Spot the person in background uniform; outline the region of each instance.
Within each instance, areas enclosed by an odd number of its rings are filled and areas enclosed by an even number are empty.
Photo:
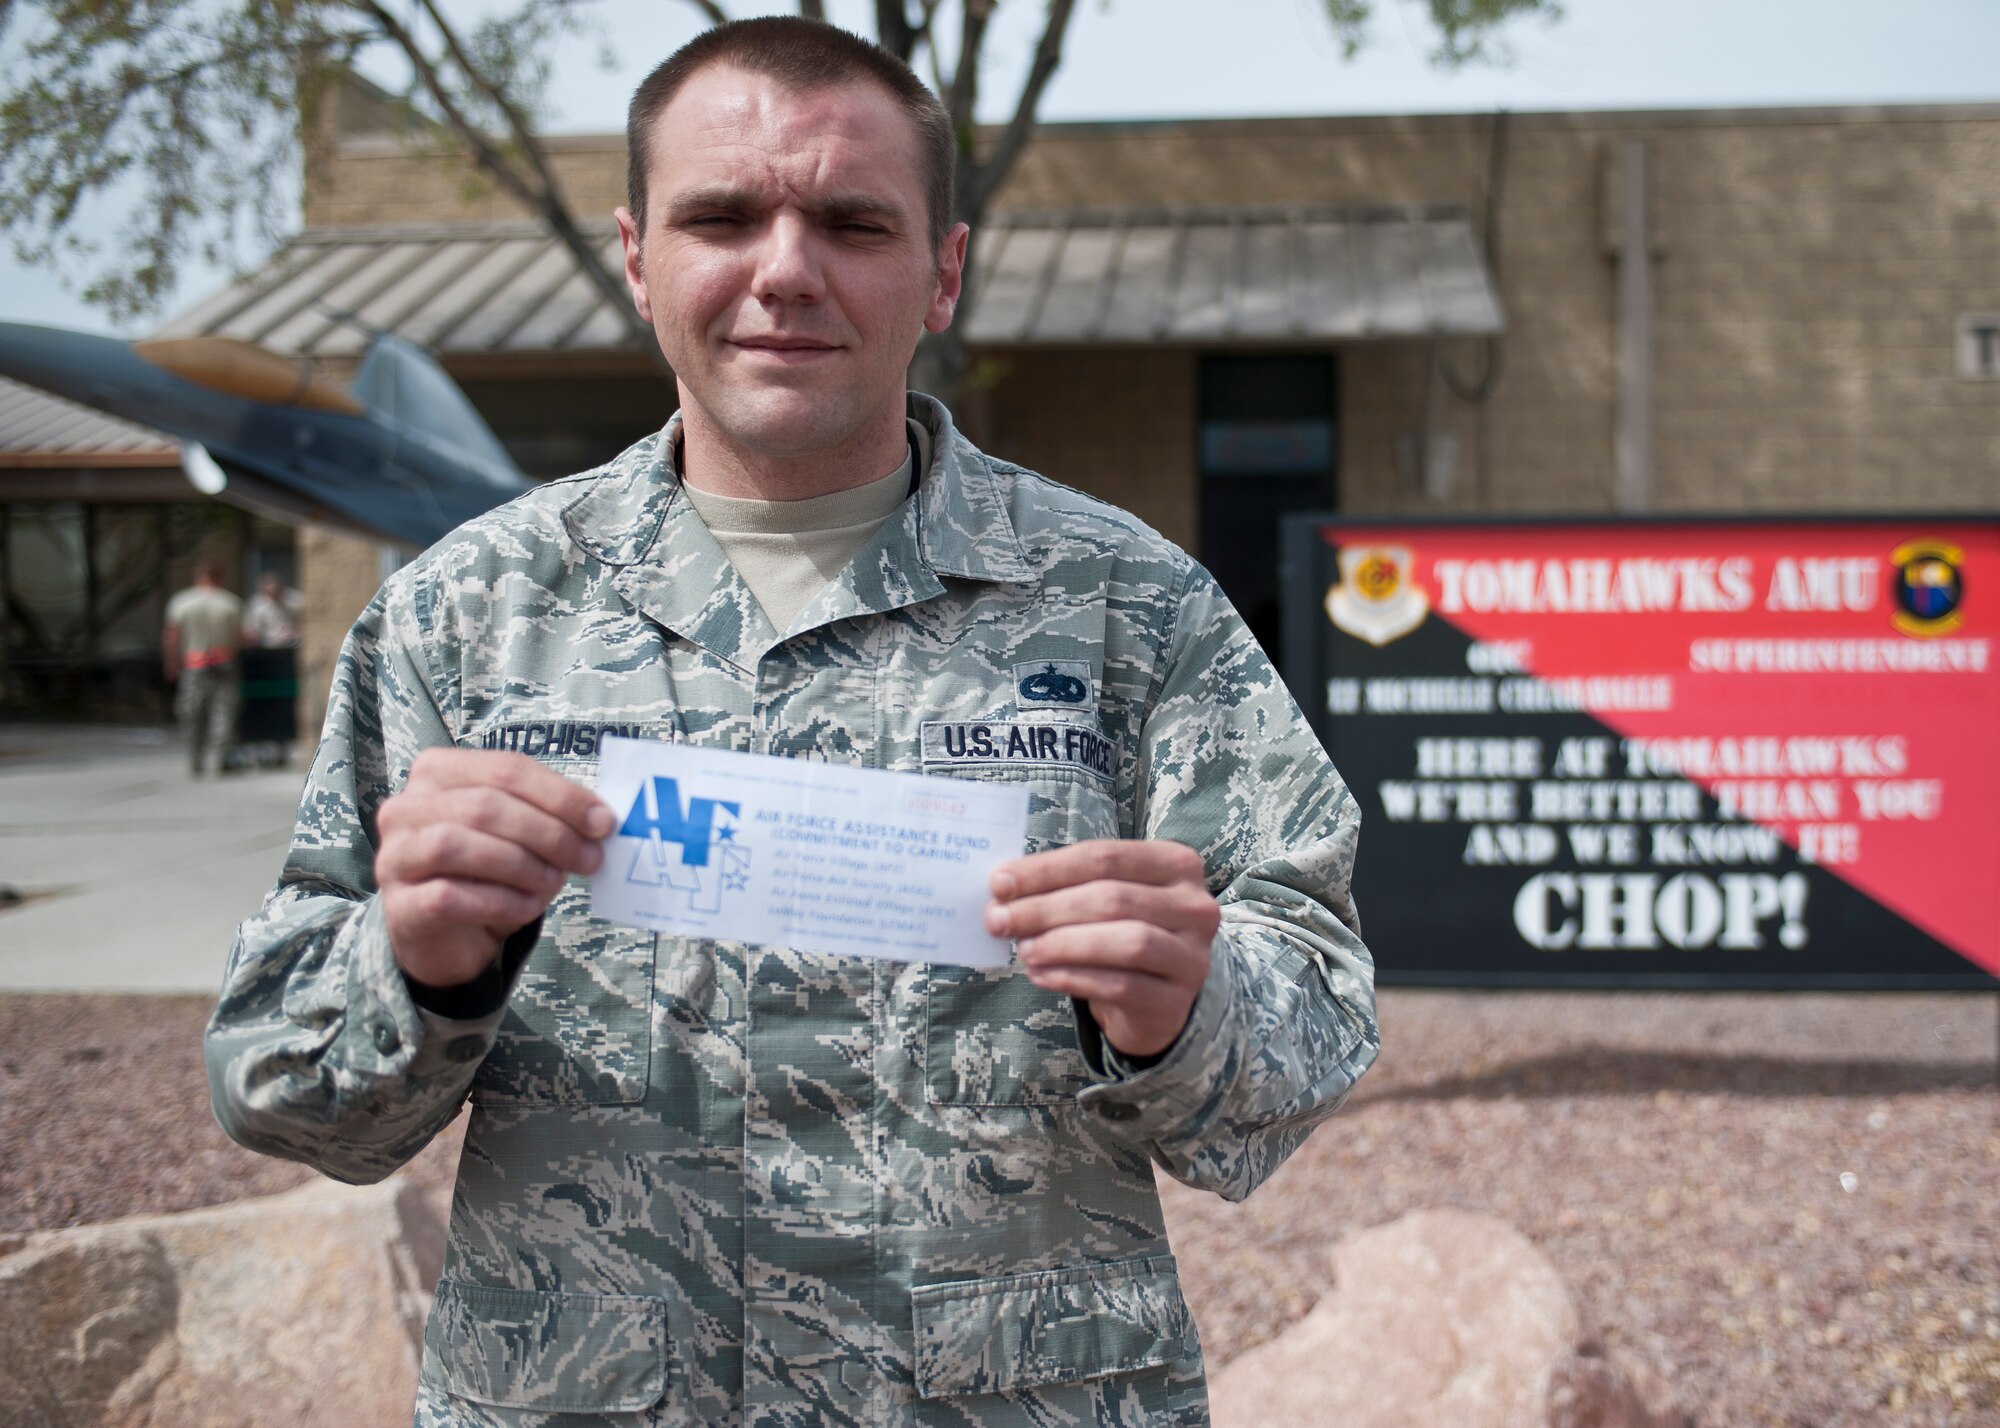
[[[415,1419],[422,1425],[1196,1425],[1208,1421],[1201,1355],[1163,1225],[1152,1167],[1232,1199],[1251,1193],[1342,1101],[1377,1052],[1371,967],[1349,891],[1358,813],[1283,685],[1205,570],[1130,515],[979,452],[904,376],[919,336],[953,320],[968,238],[952,214],[949,119],[907,67],[820,22],[768,18],[710,30],[653,72],[632,102],[630,208],[618,211],[629,288],[677,377],[679,413],[608,466],[544,486],[462,527],[389,580],[350,633],[281,883],[239,933],[205,1044],[216,1115],[239,1142],[355,1182],[378,1180],[409,1159],[471,1099],[446,1261],[426,1334]],[[587,884],[615,818],[590,790],[605,734],[1025,785],[1031,851],[993,874],[987,926],[1019,950],[1005,970],[894,963],[646,933],[589,917]]]
[[[265,768],[283,767],[290,762],[291,744],[295,734],[296,658],[293,652],[299,644],[304,611],[304,596],[286,586],[276,572],[266,570],[248,604],[244,620],[244,704],[241,725],[244,760]]]
[[[249,602],[244,620],[244,637],[255,648],[293,648],[299,643],[304,607],[303,597],[298,591],[288,588],[276,572],[267,571],[260,577],[258,589]]]
[[[176,683],[176,711],[189,740],[192,777],[201,778],[206,768],[221,772],[234,736],[240,697],[239,651],[243,632],[243,603],[235,594],[221,587],[219,565],[205,559],[196,566],[193,586],[176,593],[167,604],[163,637],[163,664],[167,680]]]

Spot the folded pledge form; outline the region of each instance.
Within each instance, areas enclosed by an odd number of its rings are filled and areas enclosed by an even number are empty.
[[[593,914],[610,921],[680,935],[891,960],[1002,968],[1010,961],[1010,943],[987,934],[983,920],[990,870],[1024,851],[1029,793],[1023,787],[609,737],[600,744],[597,792],[621,821],[604,844],[605,860],[591,881]]]

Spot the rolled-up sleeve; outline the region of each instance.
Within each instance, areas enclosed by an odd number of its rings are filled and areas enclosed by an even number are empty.
[[[501,1022],[505,1005],[475,1019],[455,1020],[418,1006],[393,954],[374,881],[377,812],[424,748],[452,743],[422,665],[424,640],[410,583],[394,582],[364,611],[339,654],[323,736],[305,787],[285,867],[265,906],[239,928],[204,1047],[214,1113],[228,1135],[253,1150],[309,1164],[338,1180],[378,1181],[414,1155],[454,1116]]]

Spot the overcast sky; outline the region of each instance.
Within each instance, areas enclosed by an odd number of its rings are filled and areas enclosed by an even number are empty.
[[[1513,62],[1446,73],[1425,61],[1434,41],[1417,0],[1381,0],[1370,43],[1354,61],[1345,61],[1323,20],[1323,0],[1080,0],[1062,65],[1044,97],[1043,120],[1274,115],[1982,101],[2000,100],[2000,0],[1564,0],[1561,20],[1517,25],[1508,32]],[[699,29],[694,8],[671,0],[601,0],[599,11],[620,62],[607,72],[596,63],[602,44],[579,40],[560,52],[551,97],[551,131],[599,131],[620,128],[625,99],[646,69]],[[1035,42],[1042,0],[1003,0],[992,37],[982,119],[1004,119]],[[20,268],[0,254],[0,318],[109,330],[109,325],[62,290],[58,277]],[[833,20],[865,30],[871,0],[829,0]],[[220,272],[191,272],[174,306],[183,306],[226,279]],[[724,2],[733,14],[791,12],[795,5]]]

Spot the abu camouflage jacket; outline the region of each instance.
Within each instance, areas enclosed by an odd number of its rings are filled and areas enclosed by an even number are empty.
[[[1164,1233],[1151,1167],[1233,1199],[1249,1194],[1338,1105],[1377,1051],[1371,968],[1349,895],[1357,810],[1272,668],[1204,570],[1129,515],[975,451],[934,401],[911,398],[936,453],[915,494],[786,632],[775,632],[677,486],[669,427],[599,470],[545,486],[461,528],[388,582],[349,635],[281,883],[239,933],[206,1045],[215,1110],[236,1140],[353,1182],[386,1177],[472,1101],[444,1273],[429,1324],[416,1417],[424,1425],[1194,1425],[1207,1419],[1199,1346]],[[1209,976],[1177,1044],[1144,1069],[1120,1060],[1070,1002],[1007,971],[899,964],[655,935],[591,919],[581,879],[558,894],[500,1012],[454,1021],[415,1005],[390,952],[372,878],[376,812],[426,746],[507,747],[588,783],[601,732],[1027,786],[1032,849],[1109,836],[1179,840],[1202,852],[1224,913]]]

